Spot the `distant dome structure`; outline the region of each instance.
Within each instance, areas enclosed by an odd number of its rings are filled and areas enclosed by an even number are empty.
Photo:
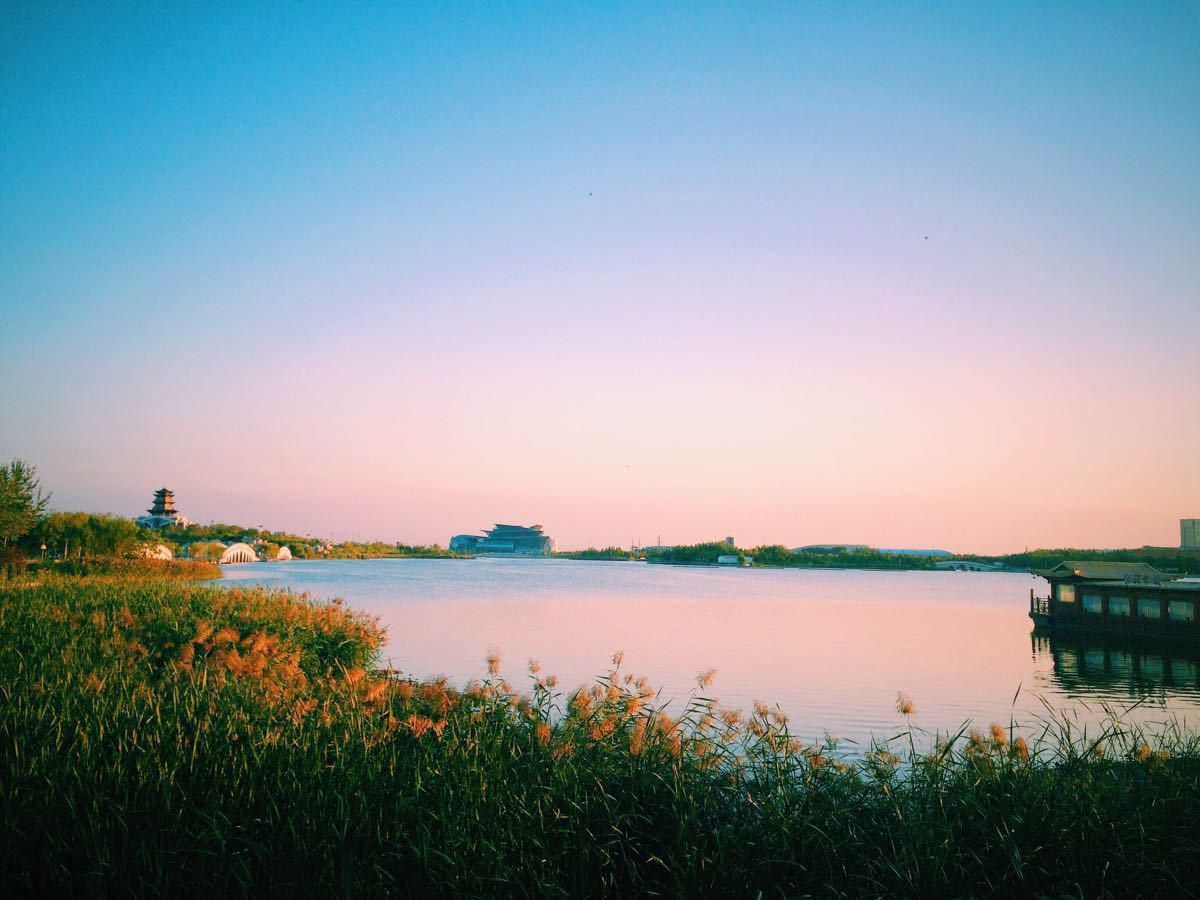
[[[250,546],[244,543],[235,543],[228,547],[221,556],[218,562],[221,564],[231,564],[252,562],[256,562],[258,558],[254,549]]]
[[[160,543],[156,545],[143,545],[140,552],[141,558],[159,560],[170,560],[174,558],[172,550],[165,544]]]
[[[290,560],[293,558],[289,547],[281,545],[276,556],[276,560],[283,561]]]

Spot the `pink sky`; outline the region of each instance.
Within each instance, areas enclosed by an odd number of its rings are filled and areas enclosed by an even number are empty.
[[[1187,4],[1140,10],[1004,7],[699,9],[687,25],[658,8],[495,11],[369,7],[350,13],[307,4],[281,13],[196,9],[153,19],[120,10],[28,6],[0,36],[6,75],[0,122],[0,459],[19,456],[39,466],[56,506],[137,515],[165,483],[187,516],[325,535],[439,543],[497,522],[542,523],[563,547],[736,538],[740,544],[846,542],[987,552],[1038,546],[1177,545],[1179,517],[1200,516],[1200,30]]]

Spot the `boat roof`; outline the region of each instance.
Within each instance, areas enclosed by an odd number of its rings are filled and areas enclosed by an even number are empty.
[[[1034,574],[1049,578],[1066,578],[1075,577],[1094,581],[1131,578],[1162,581],[1169,580],[1170,576],[1148,564],[1139,562],[1073,561],[1064,561],[1047,570],[1033,570]]]

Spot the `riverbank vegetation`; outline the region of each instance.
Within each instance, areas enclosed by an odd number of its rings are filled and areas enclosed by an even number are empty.
[[[1145,563],[1169,574],[1200,574],[1200,550],[1186,550],[1178,548],[1145,546],[1141,548],[1102,550],[1076,549],[1071,548],[1027,550],[1019,553],[985,556],[967,553],[954,558],[962,560],[985,562],[1016,570],[1027,570],[1052,569],[1064,560],[1093,561],[1129,563]]]
[[[310,535],[303,536],[281,531],[226,524],[190,525],[184,526],[168,526],[156,533],[162,538],[181,548],[187,548],[186,552],[193,557],[209,558],[217,547],[216,559],[229,543],[245,543],[265,549],[264,557],[272,560],[279,547],[287,546],[294,559],[456,558],[458,554],[453,553],[436,544],[428,546],[376,541],[365,542],[349,541],[337,543]]]
[[[563,551],[552,554],[558,558],[581,560],[626,561],[639,558],[638,553],[615,546],[609,546],[601,549],[591,547],[578,551]]]
[[[189,581],[197,581],[218,579],[222,577],[220,566],[211,561],[188,559],[166,559],[103,557],[90,557],[82,559],[69,558],[34,562],[29,568],[33,579],[57,576],[103,576],[138,579],[167,579]]]
[[[439,545],[424,546],[420,545],[391,544],[383,542],[345,542],[328,545],[327,551],[321,554],[324,558],[341,559],[410,558],[459,558],[459,554],[447,550]]]
[[[720,556],[735,556],[741,559],[750,559],[755,567],[910,569],[930,569],[941,559],[911,554],[891,553],[867,547],[847,547],[833,546],[817,549],[802,548],[793,550],[780,545],[766,545],[750,548],[738,548],[726,542],[707,542],[693,545],[681,545],[659,550],[647,551],[646,556],[647,562],[683,565],[716,565]]]
[[[724,542],[709,542],[647,551],[647,562],[698,565],[716,565],[719,557],[731,555],[752,559],[754,567],[888,569],[895,570],[932,570],[942,563],[971,562],[991,566],[998,571],[1026,571],[1052,568],[1064,560],[1146,563],[1168,574],[1200,574],[1200,551],[1153,547],[1111,550],[1062,549],[1040,549],[1000,555],[962,554],[951,556],[932,556],[911,552],[893,552],[857,545],[789,549],[781,545],[766,545],[749,548],[738,548]]]
[[[70,577],[44,572],[0,584],[0,886],[6,895],[536,895],[1111,896],[1183,894],[1200,880],[1200,741],[1177,728],[1150,738],[1114,719],[1099,733],[1080,733],[1066,717],[1027,734],[1005,723],[933,742],[915,732],[912,700],[897,698],[897,739],[849,759],[831,745],[805,746],[794,738],[784,711],[760,703],[743,714],[710,700],[712,672],[699,674],[694,695],[666,709],[647,680],[629,675],[619,654],[597,683],[569,691],[530,662],[528,692],[515,690],[493,657],[483,683],[420,682],[375,668],[384,633],[377,622],[342,606],[285,593],[202,585],[166,572]]]

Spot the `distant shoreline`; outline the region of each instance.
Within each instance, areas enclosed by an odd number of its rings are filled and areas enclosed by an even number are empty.
[[[360,562],[382,560],[431,560],[468,561],[478,559],[518,560],[527,561],[566,561],[596,563],[625,563],[684,568],[709,568],[725,570],[743,570],[750,569],[779,571],[794,570],[901,572],[934,572],[956,574],[1030,574],[1031,570],[1027,568],[1000,568],[977,570],[961,570],[923,566],[821,565],[778,565],[753,563],[748,565],[737,565],[716,563],[641,559],[631,558],[578,557],[569,555],[528,555],[479,554],[471,556],[417,556],[386,555],[363,557],[312,557],[281,561],[277,560],[258,561],[267,563],[320,562]],[[254,563],[239,563],[231,565],[254,565]]]

